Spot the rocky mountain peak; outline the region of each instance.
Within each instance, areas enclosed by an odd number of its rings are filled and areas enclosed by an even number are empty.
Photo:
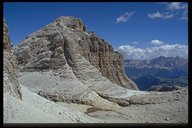
[[[150,64],[153,66],[165,67],[172,68],[177,68],[181,69],[179,68],[183,69],[187,68],[187,64],[188,65],[187,59],[182,58],[177,56],[175,57],[166,57],[160,56],[160,57],[152,59],[151,61],[150,59]]]
[[[66,27],[76,30],[80,30],[85,32],[86,30],[86,26],[85,26],[80,18],[76,18],[72,16],[62,16],[58,18],[53,22],[53,24],[62,28]]]
[[[125,75],[124,69],[124,65],[123,56],[113,51],[113,49],[111,45],[103,39],[99,38],[94,32],[85,32],[86,28],[81,19],[73,17],[69,17],[61,16],[51,23],[36,32],[33,33],[23,40],[20,45],[15,48],[14,52],[20,65],[21,71],[40,71],[59,70],[68,65],[73,71],[77,78],[82,80],[95,78],[89,74],[97,74],[96,72],[101,73],[103,77],[105,77],[113,83],[117,84],[126,88],[134,89],[138,89],[136,85]],[[98,71],[90,73],[86,73],[89,67],[91,72],[95,67]],[[85,65],[91,65],[87,66],[85,70],[78,69]]]

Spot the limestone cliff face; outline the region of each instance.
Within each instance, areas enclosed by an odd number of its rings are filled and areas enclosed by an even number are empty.
[[[5,24],[5,19],[3,22],[3,49],[10,52],[11,50],[11,46],[10,39],[8,31],[8,27],[6,23]]]
[[[97,37],[92,31],[89,36],[82,37],[82,40],[80,40],[79,45],[81,48],[81,54],[93,65],[98,68],[102,75],[109,79],[110,81],[114,83],[122,86],[126,88],[135,89],[137,89],[136,85],[134,85],[134,83],[129,80],[125,74],[124,69],[124,59],[122,55],[114,51],[111,45],[107,43],[104,39],[99,39],[101,38]]]
[[[17,98],[21,99],[22,95],[21,97],[20,85],[18,80],[18,76],[17,67],[18,69],[17,61],[11,50],[11,45],[8,31],[8,27],[5,22],[5,20],[4,19],[3,28],[3,58],[4,56],[3,65],[3,70],[4,78],[3,76],[4,81],[3,88],[4,93],[7,93]]]
[[[18,47],[14,50],[14,54],[15,54],[20,65],[21,71],[46,71],[51,69],[56,70],[60,69],[62,67],[67,63],[72,69],[77,78],[83,77],[79,72],[78,68],[83,58],[89,63],[98,69],[102,74],[105,77],[114,83],[129,89],[138,89],[136,85],[126,76],[124,71],[123,56],[113,51],[112,46],[108,44],[105,40],[101,39],[93,32],[86,32],[86,27],[80,19],[73,17],[66,17],[62,16],[38,31],[33,33],[25,38]]]

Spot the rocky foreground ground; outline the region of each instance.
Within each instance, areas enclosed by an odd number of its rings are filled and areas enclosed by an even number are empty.
[[[111,100],[104,99],[95,105],[89,105],[78,103],[76,100],[76,103],[68,102],[56,102],[48,100],[38,95],[34,92],[30,91],[28,85],[21,85],[22,101],[9,95],[4,95],[4,110],[6,113],[4,116],[4,122],[7,123],[54,123],[188,123],[188,89],[184,88],[176,91],[166,92],[148,92],[148,94],[133,94],[135,93],[130,91],[131,95],[127,97],[129,104],[125,107],[121,106],[110,101]]]

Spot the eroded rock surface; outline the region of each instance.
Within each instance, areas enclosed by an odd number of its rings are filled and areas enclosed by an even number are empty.
[[[15,57],[12,52],[11,48],[11,44],[9,35],[8,31],[8,27],[5,22],[5,20],[4,19],[3,28],[3,60],[3,78],[4,82],[3,85],[3,89],[4,93],[7,93],[17,98],[21,99],[22,97],[19,83],[18,78],[18,66],[17,61]]]
[[[112,46],[108,44],[105,40],[101,39],[92,32],[86,32],[86,27],[80,19],[73,17],[66,17],[62,16],[38,31],[31,34],[24,39],[18,47],[14,50],[14,54],[15,54],[20,65],[21,71],[48,71],[52,69],[55,70],[62,70],[61,68],[69,65],[76,77],[82,81],[84,79],[88,79],[90,75],[96,75],[101,72],[100,76],[103,76],[110,80],[112,83],[131,89],[138,89],[136,85],[125,75],[123,62],[123,56],[113,51]],[[82,67],[89,68],[89,66],[92,71],[88,74],[86,71],[84,74],[77,68],[84,68]]]
[[[102,123],[103,121],[88,116],[81,112],[69,109],[46,99],[32,92],[25,87],[21,85],[18,79],[18,73],[20,73],[16,70],[18,69],[17,61],[14,56],[12,52],[10,40],[8,32],[8,28],[4,20],[4,24],[3,33],[4,33],[3,44],[4,65],[3,70],[4,75],[3,77],[4,81],[3,88],[3,95],[4,93],[3,100],[3,115],[4,123],[58,123],[87,123],[98,122]]]
[[[92,32],[86,32],[85,26],[81,20],[77,18],[73,17],[65,17],[63,16],[39,30],[26,37],[14,50],[14,54],[16,55],[19,65],[21,73],[20,80],[21,84],[25,85],[31,90],[48,99],[57,102],[70,102],[88,104],[86,105],[114,104],[105,99],[101,98],[98,94],[112,95],[118,98],[122,95],[129,95],[130,90],[138,90],[137,85],[128,78],[127,77],[124,72],[123,61],[123,56],[113,51],[112,46],[108,44],[105,40],[101,39]]]

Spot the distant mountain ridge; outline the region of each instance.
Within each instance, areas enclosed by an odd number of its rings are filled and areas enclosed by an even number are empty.
[[[169,57],[159,56],[159,57],[152,59],[148,61],[144,60],[131,60],[129,59],[125,60],[125,71],[128,76],[136,83],[141,90],[145,90],[150,88],[150,87],[154,85],[173,86],[187,86],[188,84],[188,60],[177,56],[178,57]]]
[[[159,57],[149,60],[150,61],[144,60],[136,60],[126,59],[125,62],[125,66],[128,67],[136,67],[138,68],[145,67],[152,68],[150,67],[162,68],[166,68],[164,67],[172,69],[173,68],[186,68],[186,67],[188,64],[188,60],[184,58],[178,57],[179,56],[175,57],[169,57],[159,56]]]

